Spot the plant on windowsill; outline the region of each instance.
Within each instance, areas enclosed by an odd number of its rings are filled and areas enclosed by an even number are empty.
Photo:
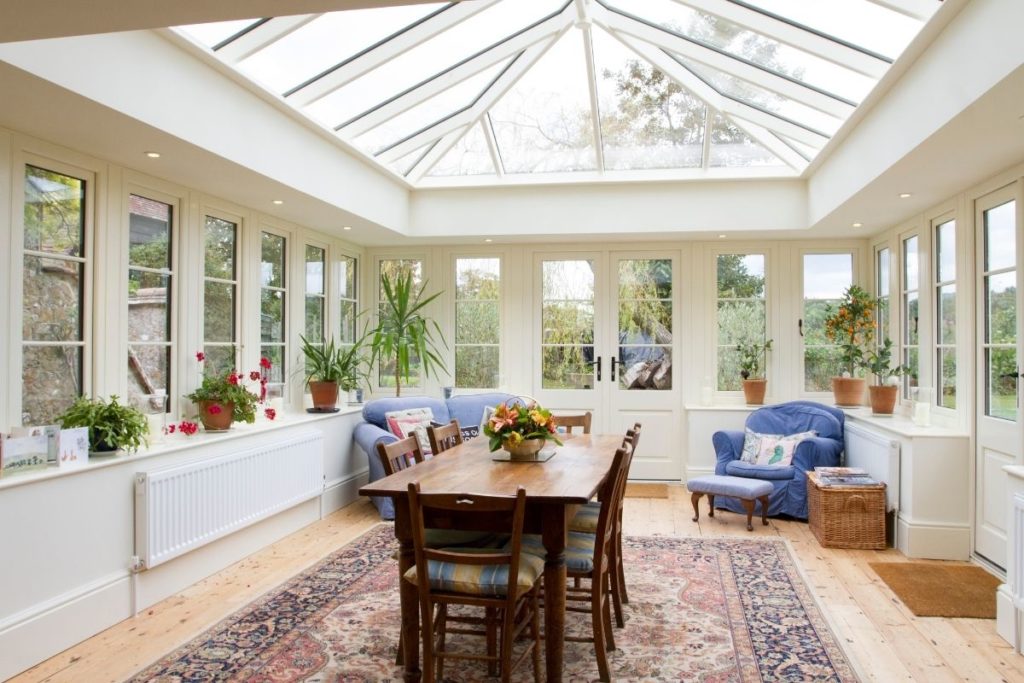
[[[83,427],[88,428],[90,451],[100,453],[111,453],[121,450],[135,451],[146,442],[149,431],[149,425],[145,415],[132,406],[120,404],[116,395],[111,395],[108,401],[79,397],[57,420],[64,429]]]
[[[370,334],[365,327],[362,333],[351,345],[337,344],[333,338],[320,344],[310,342],[305,336],[300,336],[305,362],[306,381],[310,389],[314,410],[332,412],[336,409],[339,388],[347,392],[357,389],[368,381],[369,360],[365,353],[365,346]]]
[[[828,316],[825,320],[825,335],[831,341],[837,343],[840,349],[840,365],[843,369],[843,375],[832,378],[832,386],[836,404],[840,406],[858,406],[863,404],[865,378],[854,376],[867,367],[866,352],[874,338],[875,321],[874,314],[878,302],[862,288],[856,285],[850,285],[845,291],[837,308],[828,307]]]
[[[898,378],[910,372],[909,366],[903,365],[891,367],[893,341],[887,337],[876,350],[868,352],[865,357],[866,369],[875,376],[876,382],[868,387],[873,414],[889,415],[893,414],[899,391]]]
[[[739,354],[740,373],[743,381],[742,385],[746,403],[750,405],[762,405],[766,392],[766,381],[761,366],[767,352],[771,350],[773,340],[769,339],[764,342],[744,342],[737,344],[736,349]]]
[[[556,418],[534,401],[527,404],[516,403],[514,398],[507,402],[498,404],[484,426],[484,434],[489,437],[489,447],[492,452],[500,447],[509,452],[513,459],[532,459],[541,449],[545,441],[552,441],[558,445],[562,445],[556,434]]]
[[[200,386],[186,396],[197,408],[199,413],[198,418],[207,431],[221,431],[229,429],[233,422],[254,423],[257,405],[265,398],[266,387],[271,363],[268,358],[260,358],[260,369],[249,373],[248,379],[259,383],[260,393],[256,394],[246,388],[244,375],[233,370],[224,374],[212,368],[209,372],[204,368]],[[206,359],[204,352],[196,352],[197,362],[205,363]]]

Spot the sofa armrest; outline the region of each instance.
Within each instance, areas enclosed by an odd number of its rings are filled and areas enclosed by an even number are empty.
[[[738,460],[742,453],[744,438],[744,432],[733,430],[722,430],[714,433],[712,439],[713,444],[716,454],[716,462],[715,473],[719,475],[724,475],[726,465],[733,460]]]
[[[800,442],[796,449],[792,463],[795,468],[804,472],[811,471],[816,467],[834,467],[840,465],[840,459],[844,446],[842,442],[828,438],[820,437],[812,437]]]
[[[373,424],[366,422],[361,422],[355,428],[353,435],[354,440],[367,455],[369,468],[369,481],[375,481],[385,476],[382,463],[377,455],[377,444],[381,442],[386,443],[391,443],[399,440],[393,434]]]

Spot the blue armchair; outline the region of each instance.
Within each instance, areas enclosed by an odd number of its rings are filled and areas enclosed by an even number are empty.
[[[712,436],[716,454],[715,474],[752,478],[770,481],[774,489],[769,498],[768,514],[774,516],[782,514],[801,519],[808,519],[806,473],[819,466],[840,466],[844,444],[844,412],[835,408],[808,401],[794,401],[756,410],[748,416],[745,427],[759,433],[788,435],[812,430],[818,435],[801,442],[796,448],[791,465],[782,467],[749,464],[741,461],[744,438],[743,431],[718,431]],[[746,514],[739,500],[719,496],[715,501],[716,507]]]

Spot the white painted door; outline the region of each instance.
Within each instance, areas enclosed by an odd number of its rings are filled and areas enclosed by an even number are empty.
[[[631,470],[632,479],[678,480],[681,476],[680,389],[672,363],[675,349],[674,329],[679,317],[679,296],[674,289],[679,259],[674,253],[638,252],[581,252],[538,255],[535,259],[536,344],[532,395],[555,413],[592,411],[594,433],[623,433],[637,421],[644,425],[643,437]]]
[[[1021,391],[1021,321],[1019,313],[1021,304],[1020,233],[1020,208],[1016,199],[1017,186],[1013,185],[980,198],[976,203],[977,249],[977,323],[978,327],[977,388],[977,423],[975,549],[977,553],[1000,567],[1006,567],[1007,495],[1006,476],[1002,468],[1009,464],[1022,464]]]

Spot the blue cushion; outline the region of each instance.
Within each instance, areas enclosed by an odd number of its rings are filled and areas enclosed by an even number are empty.
[[[748,499],[752,499],[768,495],[774,490],[772,484],[766,481],[730,476],[711,475],[692,479],[687,482],[687,488],[693,493],[702,493]]]
[[[808,431],[814,431],[821,437],[839,440],[843,440],[843,424],[845,416],[841,411],[832,407],[805,401],[795,401],[759,409],[750,414],[745,426],[753,431],[761,433],[785,435]]]
[[[449,411],[446,402],[442,399],[419,396],[411,397],[387,398],[376,399],[366,403],[362,411],[363,419],[367,422],[375,425],[386,431],[389,429],[385,419],[385,413],[413,408],[430,408],[434,421],[443,424],[450,422]]]
[[[570,522],[570,531],[580,532],[592,534],[596,533],[601,509],[601,502],[591,502],[580,507],[573,518]]]
[[[465,428],[472,427],[479,427],[485,407],[495,405],[516,397],[511,394],[499,392],[488,392],[488,393],[456,395],[446,401],[447,409],[450,416],[445,422],[453,418],[457,419],[461,427]]]
[[[728,463],[725,469],[727,474],[732,476],[762,479],[769,480],[789,480],[794,478],[795,472],[795,468],[791,465],[782,466],[776,465],[756,465],[736,460]]]
[[[509,565],[479,565],[433,560],[428,560],[429,582],[432,590],[472,595],[504,597],[508,594]],[[524,552],[520,554],[517,578],[517,596],[530,590],[542,575],[544,570],[544,562],[542,558]],[[417,567],[413,566],[405,573],[404,579],[414,584],[418,583]],[[465,553],[475,551],[465,548],[445,548],[450,551]],[[494,550],[479,549],[474,552],[494,552]]]
[[[593,572],[593,564],[594,546],[596,537],[594,534],[579,532],[569,532],[565,552],[565,562],[568,573],[587,574]],[[528,554],[542,558],[546,558],[546,550],[540,535],[529,534],[523,536],[521,549],[524,554]]]

